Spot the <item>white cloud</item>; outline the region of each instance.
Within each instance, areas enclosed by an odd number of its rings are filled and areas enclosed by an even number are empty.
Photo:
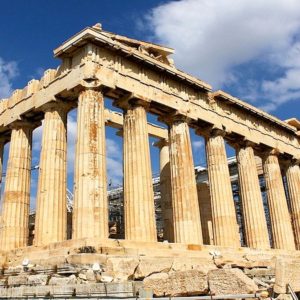
[[[193,145],[194,150],[198,150],[203,148],[204,144],[205,143],[201,140],[196,140],[192,142],[192,147]]]
[[[12,92],[12,80],[17,76],[19,72],[18,71],[17,63],[13,61],[8,62],[4,61],[0,56],[0,99],[9,97]]]
[[[300,18],[300,0],[244,0],[240,1],[232,0],[181,0],[168,2],[155,8],[148,14],[147,19],[155,41],[175,48],[175,64],[180,68],[212,84],[215,89],[233,84],[238,85],[242,77],[245,82],[240,83],[246,89],[250,89],[255,85],[266,105],[277,107],[281,103],[298,98],[300,82],[299,71],[299,40]],[[244,64],[261,62],[265,63],[267,69],[265,73],[272,72],[275,67],[280,68],[279,75],[266,78],[258,73],[260,79],[254,78],[245,78],[245,72],[235,70]],[[249,101],[256,94],[252,92],[248,97]],[[280,98],[268,100],[277,95],[279,90]]]

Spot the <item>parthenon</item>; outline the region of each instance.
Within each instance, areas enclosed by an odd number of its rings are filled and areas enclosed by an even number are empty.
[[[124,244],[144,249],[151,247],[164,247],[165,243],[158,243],[156,224],[149,140],[149,135],[158,139],[156,145],[160,152],[160,181],[161,205],[164,233],[163,239],[175,249],[181,245],[188,250],[195,249],[200,252],[204,249],[232,249],[237,252],[242,251],[225,146],[227,142],[236,152],[239,194],[242,206],[241,212],[244,229],[245,247],[251,251],[266,251],[263,253],[288,253],[294,257],[300,257],[300,206],[300,121],[295,118],[283,121],[222,91],[213,91],[210,85],[177,69],[170,56],[174,51],[170,48],[129,38],[102,30],[101,25],[97,24],[81,31],[54,50],[55,57],[61,60],[60,67],[46,71],[40,80],[31,80],[25,88],[15,90],[10,98],[0,100],[0,172],[2,173],[4,145],[10,142],[2,206],[0,237],[0,256],[4,266],[11,262],[18,250],[22,252],[22,259],[45,249],[65,249],[74,245],[85,246],[99,244],[105,247],[114,243],[109,237],[109,215],[106,166],[106,146],[105,125],[120,129],[123,141],[124,201]],[[74,196],[71,239],[67,241],[67,116],[69,111],[77,106],[77,137],[75,159]],[[32,158],[32,131],[43,123],[36,204],[35,230],[32,247],[28,244],[31,164]],[[191,143],[190,130],[204,138],[208,179],[208,190],[203,195],[197,187]],[[261,173],[265,181],[271,231],[271,244],[269,235],[260,187],[257,159],[262,161]],[[111,99],[114,106],[122,110],[123,114],[108,110],[104,105],[104,98]],[[164,128],[147,122],[147,113],[155,115],[159,121],[165,124]],[[208,214],[211,221],[209,238],[206,220]]]

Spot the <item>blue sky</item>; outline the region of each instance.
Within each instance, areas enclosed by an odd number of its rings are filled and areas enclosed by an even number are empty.
[[[53,50],[65,40],[85,27],[100,22],[105,30],[131,37],[161,43],[175,48],[175,66],[213,85],[213,89],[223,89],[238,97],[264,109],[282,119],[293,117],[300,118],[300,0],[241,0],[212,0],[148,1],[64,0],[41,1],[35,0],[2,1],[0,11],[0,98],[8,97],[13,89],[22,88],[33,78],[39,79],[45,69],[58,67],[59,61],[53,58]],[[115,136],[115,130],[107,128],[108,144],[108,173],[114,184],[122,183],[122,139]],[[68,186],[72,189],[72,167],[74,155],[74,144],[76,136],[76,112],[72,112],[69,117],[69,159]],[[192,133],[195,164],[205,163],[203,140]],[[37,129],[34,134],[34,152],[33,163],[37,164],[39,160],[39,148],[42,129]],[[153,173],[158,173],[159,169],[157,149],[151,147],[153,166]],[[32,197],[34,202],[37,175],[33,174]],[[105,103],[110,106],[109,99]],[[234,152],[228,151],[229,156]]]

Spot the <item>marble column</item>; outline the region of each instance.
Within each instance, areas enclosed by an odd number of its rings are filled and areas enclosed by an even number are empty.
[[[124,110],[124,123],[123,127],[124,147],[123,155],[124,173],[124,206],[125,228],[125,239],[136,241],[157,241],[154,199],[152,177],[150,154],[148,133],[147,124],[147,104],[135,98]]]
[[[4,148],[6,141],[6,139],[2,138],[0,138],[0,237],[1,235],[2,217],[2,212],[3,208],[2,197],[1,198],[2,192],[2,183],[3,165],[3,160]]]
[[[291,211],[292,221],[294,232],[295,241],[297,250],[300,250],[300,168],[298,163],[292,162],[288,167],[286,171],[286,175],[288,187],[289,197],[290,202],[291,206]]]
[[[203,244],[201,224],[195,175],[191,145],[189,127],[186,118],[178,115],[170,119],[169,124],[170,158],[172,193],[173,218],[174,222],[174,240],[176,243],[199,244]]]
[[[17,121],[12,127],[10,146],[4,194],[3,209],[2,220],[3,224],[0,241],[1,241],[0,246],[1,250],[9,250],[27,246],[29,231],[28,229],[29,225],[30,188],[31,165],[32,145],[32,132],[35,126],[32,124],[27,122]]]
[[[161,204],[162,214],[164,225],[164,239],[170,242],[174,242],[174,233],[173,216],[172,205],[171,182],[171,174],[170,165],[169,148],[169,144],[167,140],[163,139],[154,144],[160,149],[160,186]]]
[[[276,249],[295,250],[295,245],[291,221],[291,218],[289,212],[284,188],[281,171],[276,151],[269,151],[263,158],[263,163],[264,173],[266,184],[267,195],[272,229],[273,247]]]
[[[210,187],[213,227],[214,245],[234,247],[240,247],[240,242],[239,233],[233,197],[229,171],[223,135],[223,132],[219,130],[213,130],[206,138],[206,147],[207,163],[209,183]]]
[[[108,238],[109,231],[108,226],[108,205],[107,190],[106,167],[105,130],[104,107],[104,99],[101,92],[91,89],[86,89],[80,93],[78,102],[77,123],[77,138],[75,160],[75,171],[73,221],[73,239],[86,238],[100,238],[104,239]]]
[[[209,186],[207,182],[201,182],[197,183],[197,189],[200,212],[201,224],[202,229],[203,243],[206,245],[213,245],[213,235],[212,218],[211,203]]]
[[[44,245],[65,240],[67,231],[66,187],[67,183],[67,175],[66,171],[67,163],[66,157],[67,149],[67,114],[69,107],[64,102],[51,102],[44,106],[44,113],[43,133],[40,157],[36,215],[35,226],[35,232],[34,245]]]
[[[245,238],[247,247],[254,248],[266,249],[270,248],[267,225],[264,210],[257,169],[253,148],[249,143],[245,143],[242,145],[237,145],[236,150],[236,154],[238,166],[239,190],[242,206],[244,224]]]

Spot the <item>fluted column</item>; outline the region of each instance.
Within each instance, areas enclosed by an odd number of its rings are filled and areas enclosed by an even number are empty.
[[[283,182],[279,163],[276,151],[269,151],[263,159],[263,163],[264,173],[266,184],[267,194],[270,216],[272,231],[273,244],[274,248],[279,249],[294,250],[295,246],[292,227],[291,220],[288,208]]]
[[[43,127],[43,133],[40,157],[36,215],[34,245],[42,245],[62,241],[66,239],[67,227],[66,192],[66,166],[67,136],[67,114],[69,106],[62,102],[51,102],[44,107],[45,113]]]
[[[211,202],[213,226],[214,245],[236,247],[240,246],[240,242],[233,197],[229,171],[223,135],[223,132],[215,129],[211,134],[206,137],[206,144],[207,164],[211,198]]]
[[[169,148],[169,144],[167,140],[163,139],[154,144],[160,149],[160,186],[161,204],[162,214],[164,225],[164,239],[170,242],[174,242],[174,235],[173,214],[172,207],[171,184],[171,174],[170,165]]]
[[[148,133],[147,125],[146,104],[136,99],[134,99],[132,104],[128,104],[127,108],[124,111],[124,123],[123,127],[124,145],[123,161],[124,167],[124,202],[125,224],[125,239],[137,241],[157,241],[154,200],[151,167]]]
[[[200,215],[195,175],[191,145],[189,127],[187,121],[183,116],[174,116],[169,122],[170,160],[172,191],[173,221],[174,219],[174,241],[178,243],[203,244]]]
[[[201,224],[202,228],[203,242],[206,245],[213,245],[213,241],[212,222],[212,218],[211,203],[209,186],[207,182],[198,182],[197,185],[198,200],[199,202],[200,212]]]
[[[240,146],[237,145],[236,153],[238,166],[239,190],[242,204],[246,245],[251,248],[258,248],[265,249],[270,248],[267,225],[264,210],[257,169],[254,153],[253,149],[249,143]]]
[[[10,146],[4,194],[3,209],[2,219],[3,225],[1,235],[1,241],[0,246],[1,250],[10,250],[16,248],[27,246],[29,230],[28,232],[30,196],[30,186],[31,166],[32,138],[33,124],[22,122],[16,122],[12,128]]]
[[[294,232],[295,241],[297,250],[300,250],[300,169],[299,164],[292,162],[288,167],[286,173],[287,182],[288,186],[289,196],[291,207],[291,213]]]
[[[0,139],[0,185],[2,181],[3,164],[3,160],[4,148],[6,141],[5,139],[1,138]]]
[[[102,92],[90,89],[86,89],[80,93],[78,102],[77,123],[77,137],[75,161],[74,207],[73,212],[73,239],[93,237],[102,238],[108,238],[108,206],[107,191],[106,168],[105,131],[104,106],[104,101]]]
[[[2,201],[3,200],[1,196],[2,196],[2,182],[3,164],[3,160],[4,148],[6,141],[6,139],[2,138],[0,138],[0,237],[1,235],[2,217],[3,204]]]

